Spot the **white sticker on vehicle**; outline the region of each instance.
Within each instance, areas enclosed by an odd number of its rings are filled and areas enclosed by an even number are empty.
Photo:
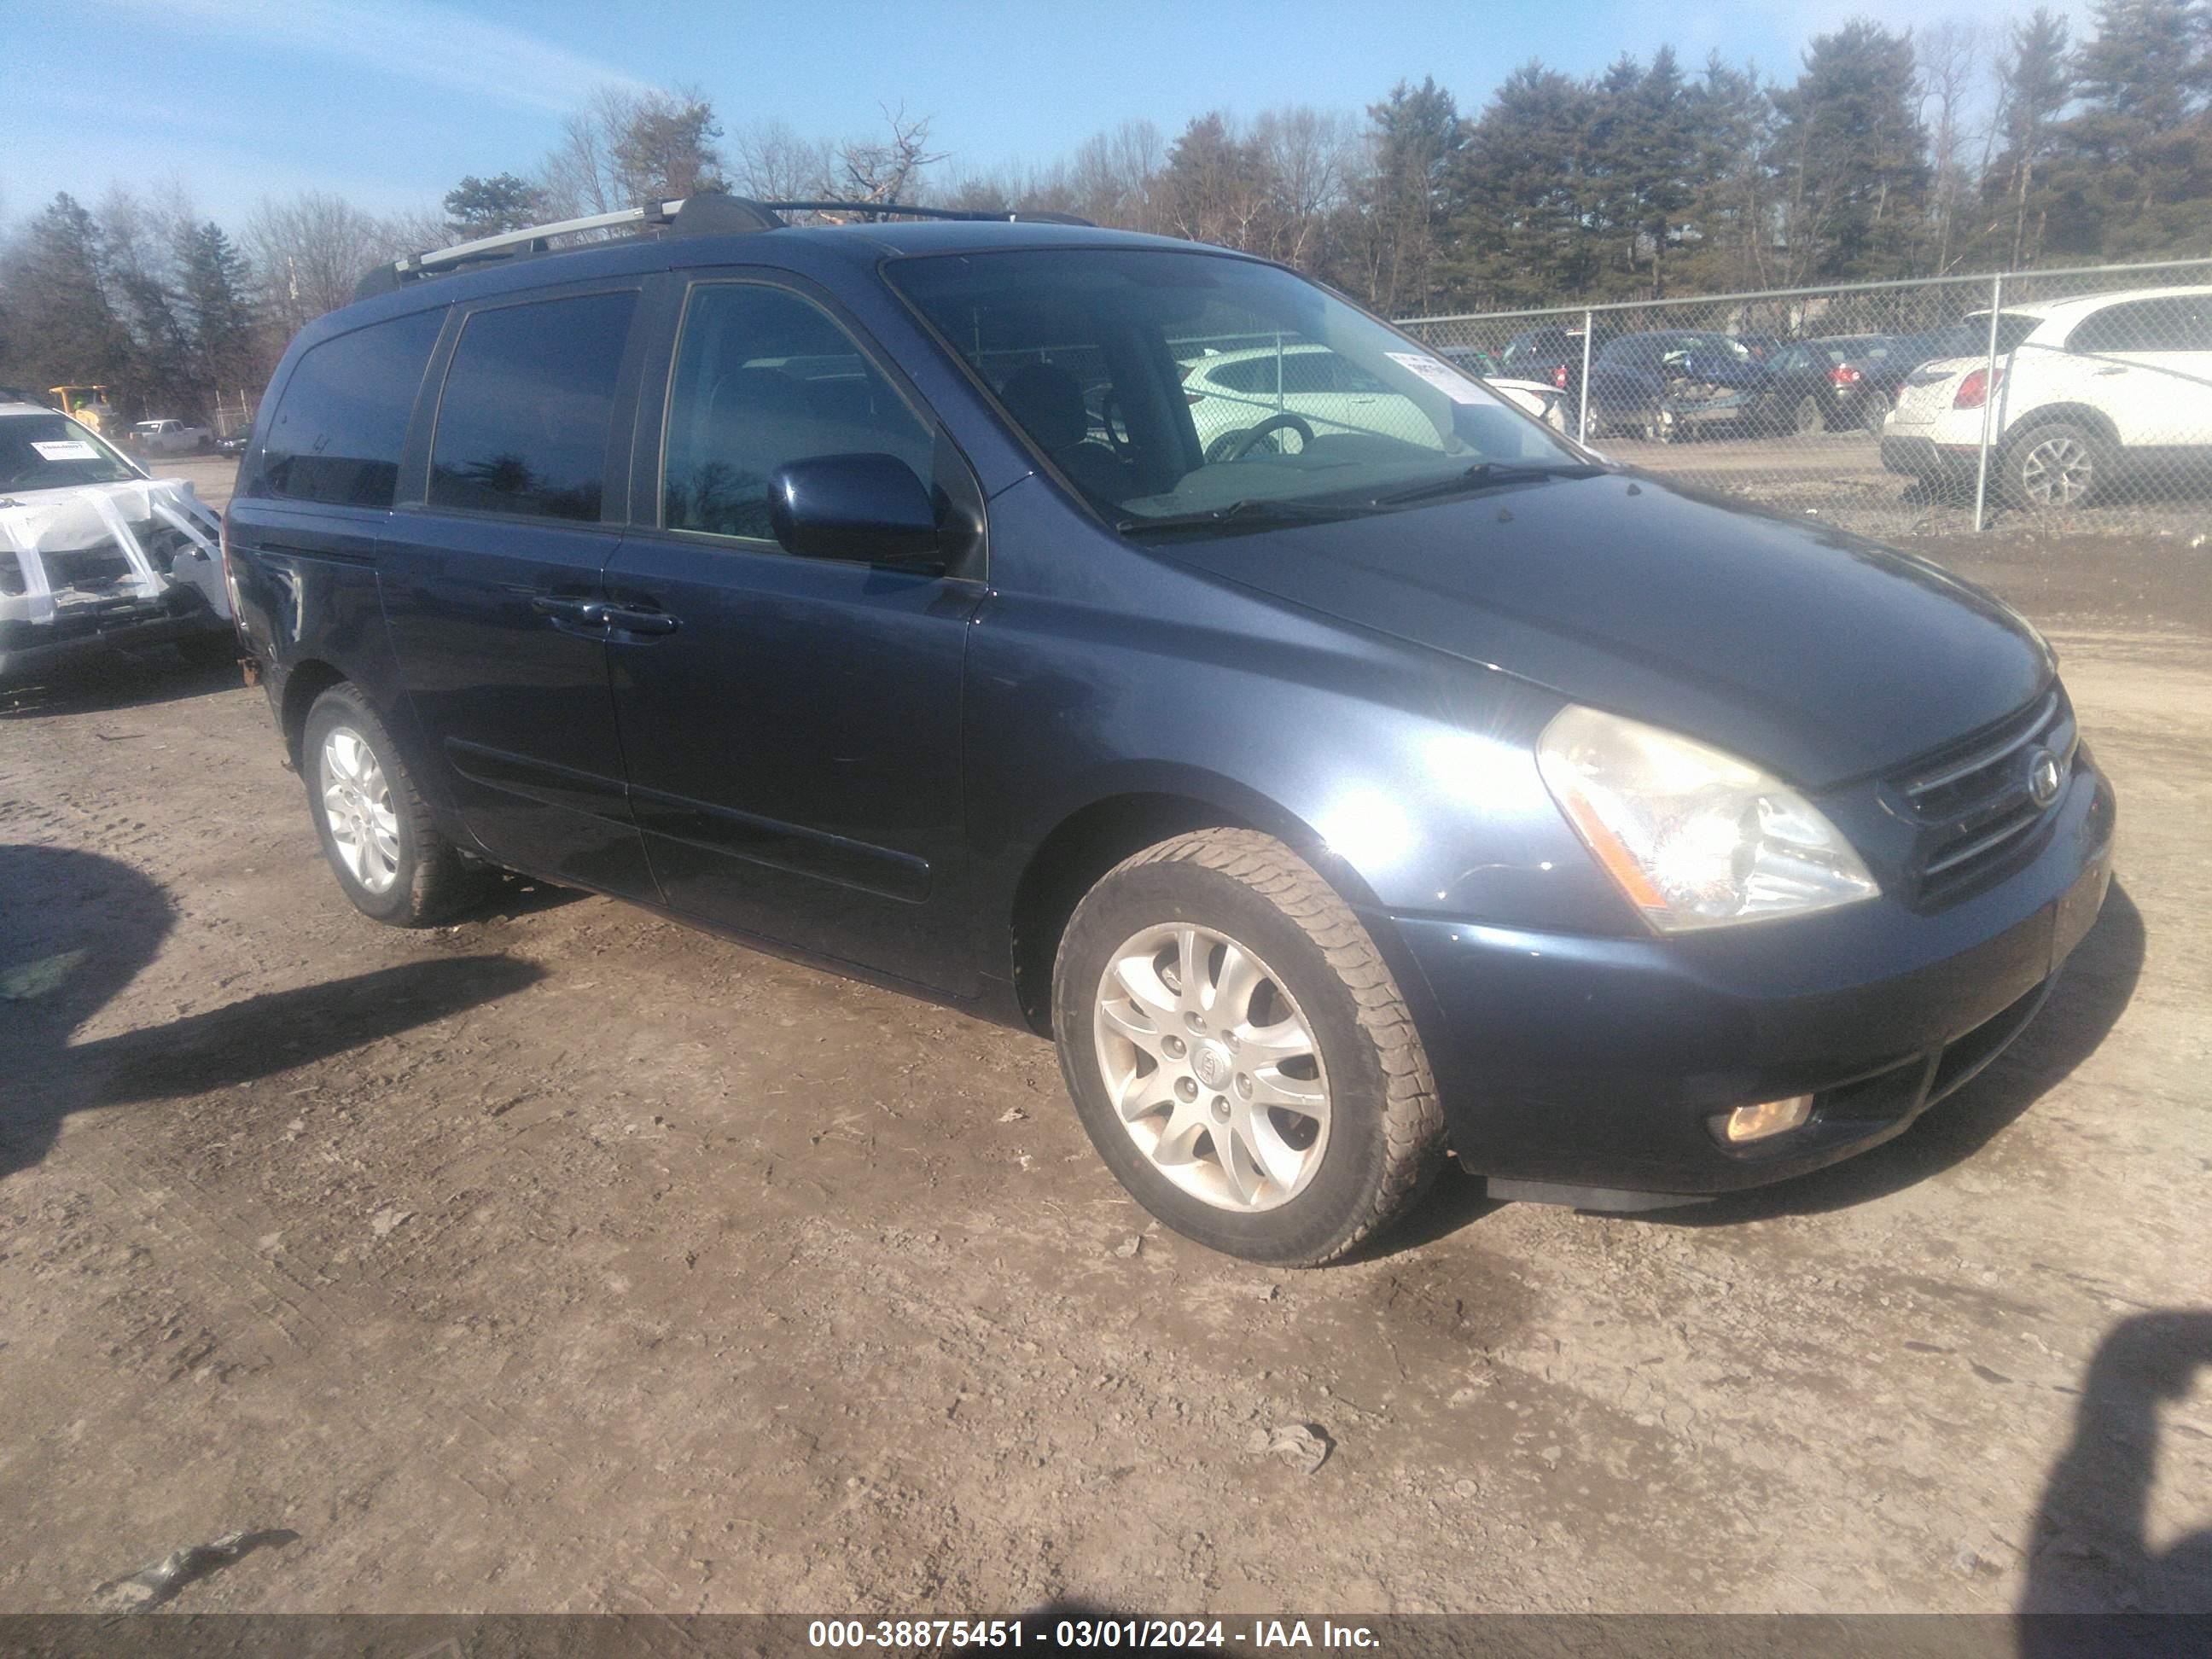
[[[33,441],[32,447],[45,460],[52,461],[94,460],[99,459],[98,452],[88,442],[79,440]]]
[[[1441,391],[1456,403],[1470,404],[1487,404],[1491,399],[1482,388],[1456,368],[1443,361],[1420,353],[1391,352],[1386,354],[1390,359]]]

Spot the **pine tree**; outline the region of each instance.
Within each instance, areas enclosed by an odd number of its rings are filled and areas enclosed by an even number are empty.
[[[191,335],[195,370],[201,381],[217,394],[249,388],[261,378],[256,343],[256,317],[252,273],[248,262],[218,224],[211,222],[186,228],[179,252],[182,305]]]
[[[1368,112],[1371,167],[1358,204],[1361,257],[1369,274],[1365,290],[1386,315],[1426,310],[1438,299],[1440,240],[1451,210],[1449,192],[1453,167],[1467,137],[1452,95],[1426,77],[1418,88],[1402,82]]]
[[[2139,258],[2172,252],[2201,252],[2212,227],[2212,130],[2204,106],[2212,86],[2212,63],[2205,50],[2207,15],[2199,0],[2102,0],[2095,12],[2096,34],[2076,52],[2072,70],[2081,107],[2055,132],[2057,155],[2033,208],[2048,221],[2040,252],[2065,258]]]
[[[442,199],[449,231],[458,238],[471,239],[526,228],[544,220],[540,191],[513,173],[504,173],[489,179],[467,175]]]
[[[2039,5],[2026,22],[2013,25],[2008,46],[1998,61],[1999,100],[1996,114],[1997,135],[2002,147],[1984,176],[1984,190],[2008,219],[2007,264],[2017,269],[2033,254],[2029,238],[2029,204],[2039,171],[2051,151],[2057,119],[2074,96],[2068,25],[2064,18]]]
[[[1856,20],[1834,33],[1816,37],[1805,54],[1803,71],[1794,86],[1771,94],[1778,119],[1775,144],[1787,283],[1906,276],[1929,180],[1925,134],[1914,107],[1915,67],[1910,34],[1899,35],[1866,20]]]
[[[1735,70],[1714,52],[1688,95],[1686,121],[1691,136],[1689,226],[1677,263],[1678,286],[1708,292],[1741,291],[1774,285],[1776,276],[1771,186],[1768,162],[1775,112],[1753,65]]]
[[[128,390],[132,354],[129,334],[118,313],[102,237],[93,215],[67,192],[60,192],[31,223],[10,258],[7,283],[11,297],[11,330],[17,355],[14,360],[35,389],[62,384],[106,384],[120,395]]]
[[[1458,208],[1450,226],[1454,274],[1479,304],[1533,305],[1588,294],[1600,261],[1585,222],[1584,150],[1593,94],[1583,85],[1533,60],[1512,71],[1472,128],[1453,169],[1452,189]]]
[[[1606,244],[1601,285],[1607,293],[1640,292],[1656,296],[1663,291],[1666,258],[1679,241],[1692,196],[1695,149],[1691,100],[1671,47],[1662,46],[1647,70],[1629,56],[1618,60],[1590,88],[1591,116],[1585,145],[1584,198],[1590,229]]]

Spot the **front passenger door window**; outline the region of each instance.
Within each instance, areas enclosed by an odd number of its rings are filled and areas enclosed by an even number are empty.
[[[773,539],[769,513],[770,478],[789,462],[829,454],[885,453],[904,461],[926,484],[931,478],[935,436],[834,320],[818,307],[788,289],[732,283],[695,289],[687,307],[670,396],[662,493],[665,528],[761,540]]]

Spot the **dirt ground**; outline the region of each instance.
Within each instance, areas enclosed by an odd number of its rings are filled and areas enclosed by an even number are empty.
[[[1306,1274],[1242,1267],[1148,1226],[1088,1150],[1043,1043],[739,949],[608,902],[512,885],[459,927],[403,934],[359,918],[326,874],[258,692],[155,658],[0,702],[0,1611],[82,1610],[96,1584],[183,1545],[256,1528],[267,1545],[182,1594],[177,1610],[1015,1611],[1059,1595],[1146,1611],[2212,1608],[2211,1000],[2212,556],[2160,542],[1932,546],[2020,603],[2056,640],[2086,730],[2121,793],[2120,884],[2043,1017],[1996,1067],[1895,1144],[1819,1178],[1707,1209],[1624,1219],[1487,1203],[1452,1175],[1411,1227],[1348,1266]],[[1253,1431],[1312,1424],[1332,1448],[1313,1474],[1247,1449]]]

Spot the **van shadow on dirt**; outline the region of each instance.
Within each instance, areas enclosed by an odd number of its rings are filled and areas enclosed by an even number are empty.
[[[70,1036],[117,999],[154,957],[174,923],[174,909],[161,887],[120,861],[69,848],[0,845],[0,1179],[42,1160],[70,1113],[150,1103],[230,1087],[318,1061],[520,991],[544,977],[541,968],[501,956],[445,957],[408,963],[318,984],[265,994],[89,1042],[71,1043]]]

